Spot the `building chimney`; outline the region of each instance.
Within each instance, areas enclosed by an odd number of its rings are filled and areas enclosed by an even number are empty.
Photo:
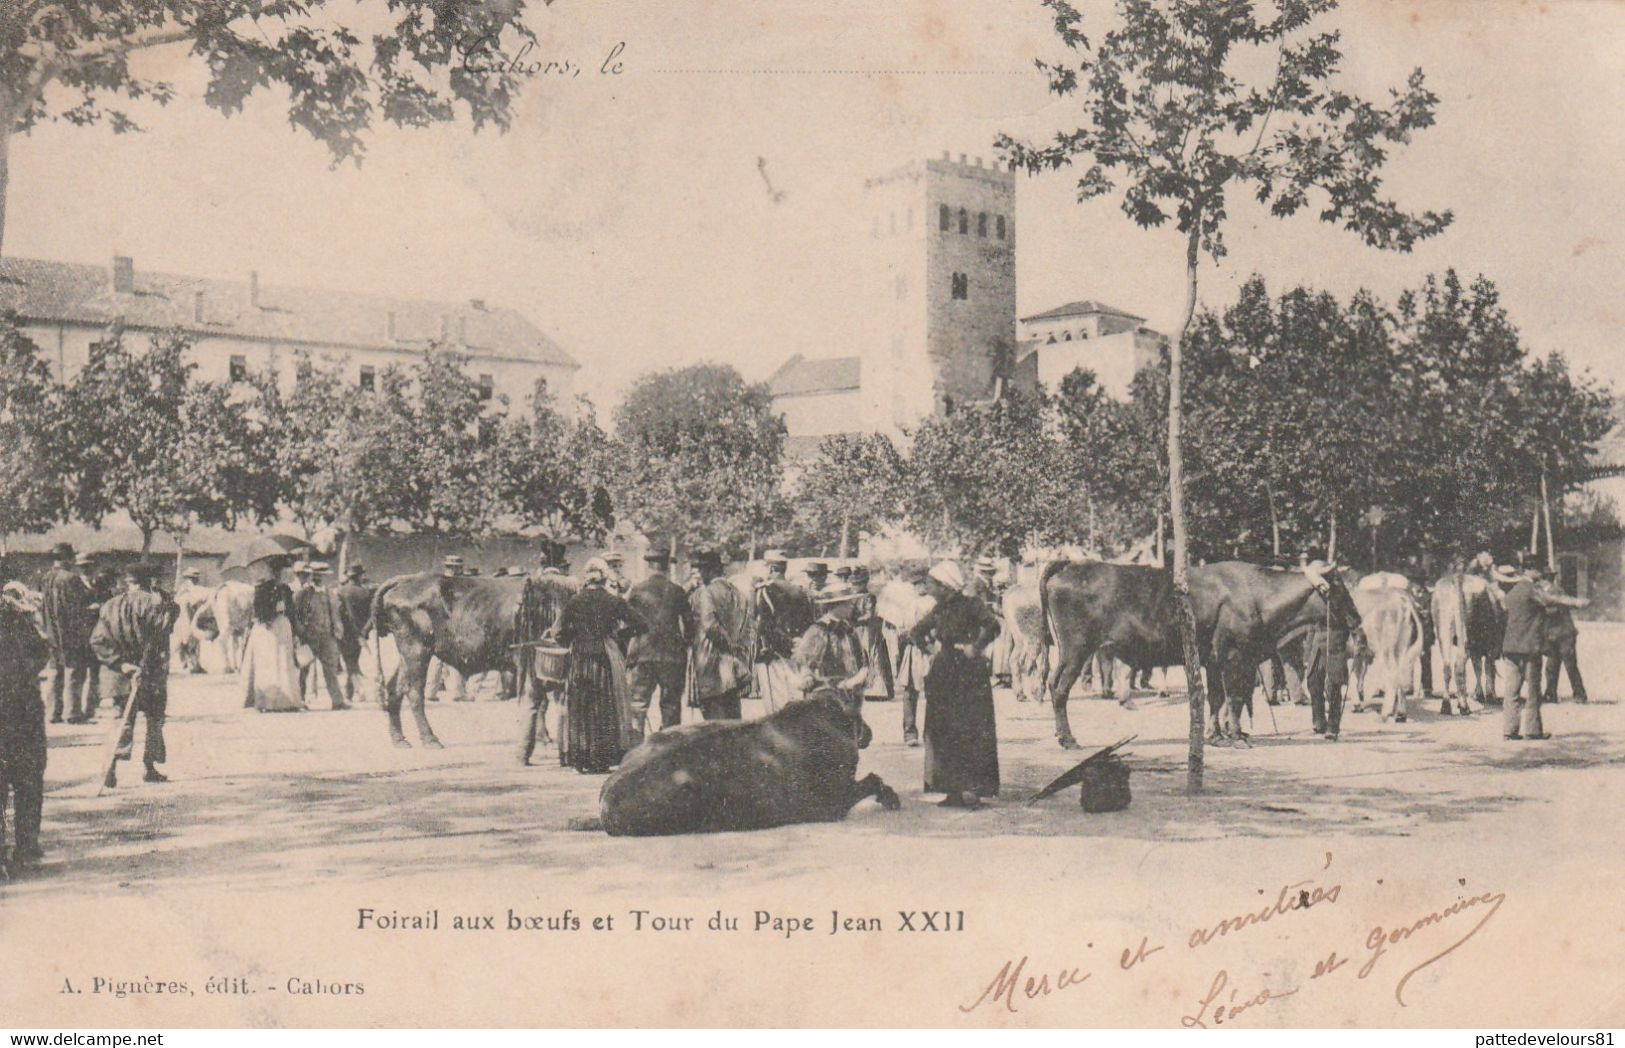
[[[249,275],[249,281],[248,285],[249,293],[249,303],[252,308],[260,308],[261,304],[259,280],[257,271],[251,271]]]
[[[469,303],[470,307],[476,311],[483,312],[487,311],[487,306],[486,301],[482,298],[470,298]]]
[[[113,257],[111,269],[112,290],[116,293],[134,293],[134,278],[133,259],[126,256],[117,255]]]
[[[967,163],[967,155],[962,152],[959,156],[959,164],[963,166]]]
[[[974,161],[974,166],[978,168],[983,168],[983,157],[977,156]]]
[[[196,290],[193,296],[193,321],[197,324],[203,324],[205,321],[205,293],[201,290]]]
[[[392,310],[387,312],[386,317],[386,335],[389,340],[397,340],[397,312]]]

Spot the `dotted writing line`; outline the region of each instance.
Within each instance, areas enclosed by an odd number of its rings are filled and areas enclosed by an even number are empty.
[[[1034,75],[1033,71],[1001,70],[840,69],[738,69],[662,68],[653,71],[664,74],[777,76],[781,75],[900,76],[1023,76]]]

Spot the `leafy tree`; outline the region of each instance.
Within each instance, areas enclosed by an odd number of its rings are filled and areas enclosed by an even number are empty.
[[[466,116],[475,127],[508,128],[512,104],[529,66],[498,60],[536,39],[524,22],[525,0],[397,0],[361,7],[332,0],[9,0],[0,6],[0,234],[3,238],[10,137],[51,119],[83,125],[104,122],[119,134],[141,129],[124,107],[129,101],[168,103],[176,97],[173,84],[136,75],[131,56],[153,48],[182,43],[210,70],[204,103],[226,115],[238,113],[252,93],[275,85],[287,91],[289,122],[326,145],[336,163],[363,158],[367,133],[380,121],[413,128]]]
[[[74,480],[71,498],[75,517],[97,525],[114,511],[124,511],[142,532],[142,553],[149,552],[153,535],[160,530],[181,536],[195,523],[234,525],[241,520],[266,520],[274,507],[276,487],[264,470],[270,462],[260,449],[250,446],[256,438],[243,404],[223,384],[193,382],[194,365],[185,360],[191,343],[180,333],[155,336],[145,353],[132,353],[117,333],[91,347],[88,361],[64,392],[63,422],[72,439],[62,441],[64,460]]]
[[[663,536],[671,543],[715,543],[743,549],[774,531],[782,519],[781,465],[784,439],[783,419],[773,411],[767,387],[748,383],[731,367],[710,363],[646,374],[635,381],[616,413],[615,432],[622,451],[621,499],[626,517],[647,536]]]
[[[395,449],[406,463],[402,497],[396,511],[405,522],[419,530],[440,534],[470,535],[488,531],[502,510],[496,478],[496,420],[485,415],[478,382],[465,370],[469,355],[439,346],[431,347],[410,371],[409,442]]]
[[[1047,397],[1013,391],[991,404],[965,407],[950,415],[927,418],[919,427],[911,451],[905,504],[910,525],[933,543],[960,548],[967,557],[990,551],[1013,557],[1032,537],[1053,538],[1058,530],[1056,507],[1065,486],[1058,468],[1059,446],[1047,427],[1049,408]]]
[[[525,526],[540,527],[553,534],[575,534],[599,540],[615,523],[605,479],[614,465],[607,435],[599,427],[590,402],[579,398],[573,419],[565,417],[557,408],[544,380],[538,380],[531,395],[529,414],[507,418],[501,421],[493,457],[501,508]]]
[[[840,434],[823,438],[815,457],[806,463],[795,480],[793,500],[799,531],[825,540],[838,535],[839,557],[850,557],[857,533],[877,531],[882,525],[900,519],[907,463],[890,440],[881,434],[856,435]]]
[[[1147,370],[1135,379],[1138,387],[1155,381],[1153,392],[1132,397],[1127,403],[1108,396],[1092,371],[1080,368],[1063,377],[1055,399],[1062,474],[1084,500],[1087,526],[1081,540],[1087,548],[1115,554],[1153,531],[1164,504],[1165,469],[1159,452],[1160,406],[1165,400],[1164,387],[1156,370]]]
[[[328,525],[341,530],[340,568],[348,564],[351,539],[399,515],[406,491],[406,471],[412,460],[401,450],[413,446],[407,375],[396,367],[387,368],[376,377],[375,392],[367,393],[348,383],[338,371],[318,367],[307,354],[296,357],[292,390],[283,398],[273,379],[260,383],[263,409],[276,436],[273,442],[282,504],[307,533]]]
[[[0,545],[13,532],[43,530],[62,518],[64,511],[65,478],[62,474],[63,463],[53,447],[58,406],[57,388],[47,363],[40,357],[38,347],[16,326],[14,315],[0,316]]]
[[[1034,173],[1081,163],[1087,165],[1077,187],[1082,201],[1121,189],[1123,211],[1141,227],[1160,227],[1172,219],[1185,240],[1186,302],[1179,333],[1170,348],[1167,432],[1170,510],[1174,543],[1174,578],[1191,704],[1190,789],[1200,789],[1203,698],[1189,592],[1189,558],[1182,440],[1185,348],[1197,302],[1198,266],[1204,250],[1217,261],[1225,253],[1222,232],[1231,190],[1244,187],[1275,216],[1291,216],[1319,197],[1321,220],[1345,226],[1374,247],[1404,250],[1446,228],[1450,213],[1410,215],[1382,195],[1381,171],[1391,148],[1432,124],[1435,99],[1417,70],[1384,108],[1332,85],[1342,56],[1337,32],[1312,32],[1316,19],[1336,8],[1336,0],[1115,0],[1116,23],[1094,42],[1084,32],[1082,14],[1067,0],[1044,0],[1069,58],[1058,63],[1037,60],[1057,96],[1079,96],[1081,124],[1045,145],[1030,145],[1000,134],[998,144],[1008,159]]]

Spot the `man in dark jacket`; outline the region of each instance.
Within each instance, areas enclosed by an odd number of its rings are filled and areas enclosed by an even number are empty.
[[[646,716],[656,690],[660,693],[659,703],[662,731],[680,723],[689,645],[694,632],[693,617],[686,592],[669,578],[670,555],[662,551],[651,551],[644,556],[649,576],[631,588],[626,599],[645,624],[648,630],[632,639],[627,661],[631,676],[632,710],[635,731],[640,742]]]
[[[167,706],[167,681],[169,669],[169,636],[179,608],[154,586],[155,568],[139,562],[126,569],[127,590],[103,603],[90,643],[97,658],[108,669],[127,678],[138,676],[138,686],[129,700],[146,719],[144,752],[145,782],[160,783],[168,780],[155,767],[167,759],[163,728]],[[130,760],[133,752],[134,717],[127,718],[117,744],[116,759]],[[110,768],[104,784],[109,788],[116,786],[116,771]]]
[[[88,671],[94,669],[94,659],[89,648],[89,636],[95,621],[92,605],[94,600],[88,581],[75,569],[75,552],[71,544],[59,543],[52,550],[53,564],[42,580],[42,612],[47,641],[50,647],[52,724],[64,721],[64,690],[70,695],[69,723],[82,723],[87,719],[85,702]]]
[[[345,670],[344,697],[347,702],[354,702],[356,684],[361,680],[360,657],[363,644],[370,625],[371,603],[376,588],[366,584],[364,566],[356,562],[346,568],[344,584],[337,590],[337,606],[339,631],[338,646]]]
[[[1577,662],[1576,644],[1578,632],[1571,612],[1570,598],[1565,597],[1564,602],[1547,607],[1543,625],[1545,644],[1543,655],[1545,663],[1545,687],[1543,703],[1556,703],[1558,699],[1558,684],[1560,672],[1566,669],[1574,702],[1588,703],[1587,693]],[[1558,593],[1557,587],[1549,581],[1545,584]]]
[[[1551,737],[1543,729],[1541,714],[1541,671],[1542,653],[1546,645],[1545,626],[1547,609],[1558,606],[1583,607],[1587,602],[1567,597],[1543,581],[1539,566],[1528,568],[1505,595],[1506,626],[1501,652],[1512,666],[1503,690],[1504,712],[1504,736],[1510,740],[1526,739],[1541,740]]]
[[[4,880],[7,869],[31,866],[42,858],[39,840],[47,749],[44,706],[39,686],[39,674],[54,653],[45,636],[43,623],[33,607],[33,595],[9,586],[0,604],[0,881]],[[15,809],[12,851],[9,862],[5,851],[5,819],[8,797]],[[6,565],[0,560],[0,584],[11,581]]]

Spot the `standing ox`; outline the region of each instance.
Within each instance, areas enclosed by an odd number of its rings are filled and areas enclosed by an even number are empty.
[[[763,720],[696,723],[661,731],[631,752],[605,782],[600,795],[601,828],[614,836],[644,836],[762,829],[797,823],[839,821],[861,800],[873,796],[889,811],[901,807],[896,793],[872,773],[856,781],[862,723],[859,700],[837,689],[823,689],[803,700],[792,701]]]
[[[212,610],[219,645],[223,653],[227,672],[235,672],[240,669],[249,631],[253,623],[253,585],[238,581],[228,581],[218,586],[210,600],[199,606],[194,614],[192,626],[193,631],[205,633],[209,630],[204,617]]]
[[[1327,620],[1328,610],[1351,629],[1359,626],[1359,614],[1343,581],[1336,572],[1290,571],[1231,561],[1201,566],[1190,571],[1191,597],[1197,625],[1196,645],[1207,674],[1211,720],[1210,738],[1217,743],[1229,735],[1239,737],[1241,707],[1250,697],[1259,664],[1273,656],[1286,636]],[[1046,567],[1039,587],[1045,621],[1059,653],[1049,687],[1059,742],[1065,749],[1079,748],[1070,728],[1066,707],[1068,693],[1087,660],[1099,650],[1138,667],[1171,666],[1182,662],[1171,574],[1156,567],[1085,562],[1057,562]],[[1229,695],[1229,723],[1223,722],[1224,698]]]
[[[1009,639],[1010,673],[1018,701],[1042,701],[1046,678],[1049,672],[1049,647],[1038,583],[1029,581],[1007,589],[1001,599],[1001,614],[1004,633]]]
[[[1467,667],[1471,663],[1475,676],[1473,694],[1481,707],[1496,698],[1496,661],[1500,655],[1506,615],[1500,588],[1481,576],[1470,574],[1451,574],[1440,579],[1433,589],[1432,608],[1444,672],[1444,697],[1440,712],[1450,714],[1452,698],[1458,699],[1460,712],[1467,714]]]
[[[400,657],[399,669],[385,685],[390,737],[397,747],[410,746],[403,733],[400,712],[403,699],[408,697],[421,743],[429,748],[442,747],[424,713],[424,689],[430,658],[434,657],[467,677],[492,670],[504,673],[505,682],[518,667],[515,645],[515,623],[526,579],[522,577],[446,576],[430,572],[392,577],[375,591],[371,611],[376,646],[383,635],[393,635]]]
[[[1402,698],[1413,682],[1416,660],[1422,652],[1420,612],[1407,584],[1402,588],[1368,588],[1363,583],[1350,594],[1359,612],[1366,646],[1356,663],[1369,662],[1359,665],[1354,676],[1357,699],[1353,712],[1363,709],[1366,697],[1366,681],[1371,678],[1388,697],[1384,717],[1403,722],[1406,718]]]

